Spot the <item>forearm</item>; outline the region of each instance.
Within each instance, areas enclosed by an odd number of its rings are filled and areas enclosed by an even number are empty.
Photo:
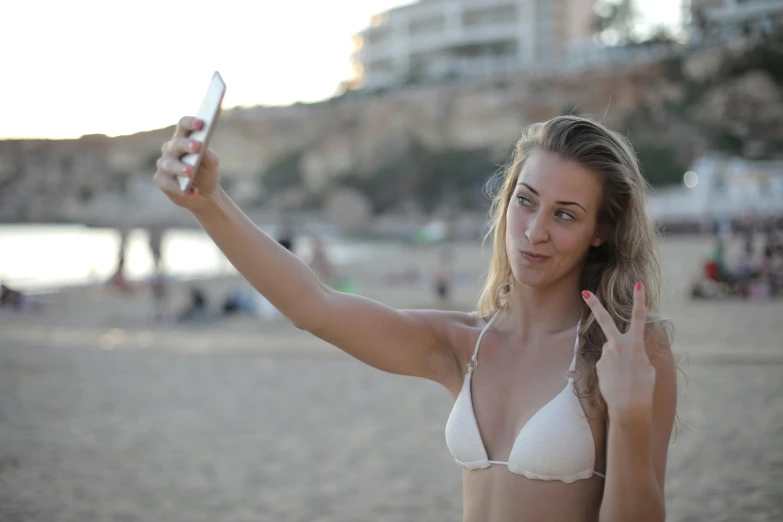
[[[326,288],[304,262],[279,244],[256,226],[227,195],[222,189],[218,188],[208,204],[194,214],[200,225],[244,278],[263,295],[284,315],[300,328],[307,329],[311,323],[317,319],[316,305],[324,294]]]
[[[616,522],[632,520],[640,522],[648,521],[661,522],[665,520],[665,506],[663,494],[656,479],[651,459],[651,412],[639,411],[630,414],[610,414],[607,454],[607,474],[604,494],[599,517],[600,522]]]

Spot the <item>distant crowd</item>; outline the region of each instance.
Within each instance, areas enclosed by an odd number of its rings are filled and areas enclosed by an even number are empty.
[[[776,218],[764,220],[746,220],[726,226],[716,226],[715,243],[704,262],[701,277],[692,287],[691,294],[694,298],[710,299],[731,297],[752,300],[767,300],[778,297],[783,297],[783,219]],[[743,244],[738,255],[730,261],[727,259],[726,244],[738,235]]]

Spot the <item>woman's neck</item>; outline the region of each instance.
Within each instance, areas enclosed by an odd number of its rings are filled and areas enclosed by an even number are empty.
[[[574,327],[580,319],[584,308],[584,303],[581,297],[580,278],[578,273],[544,288],[535,288],[516,283],[509,298],[509,304],[507,312],[510,330],[515,330],[523,338],[535,338],[545,335],[564,331]]]

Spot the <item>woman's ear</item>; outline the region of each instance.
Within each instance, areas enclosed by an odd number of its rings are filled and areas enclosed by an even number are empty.
[[[610,231],[606,227],[605,225],[599,225],[594,238],[592,242],[591,241],[591,246],[595,247],[599,247],[605,243],[605,238],[609,236]]]

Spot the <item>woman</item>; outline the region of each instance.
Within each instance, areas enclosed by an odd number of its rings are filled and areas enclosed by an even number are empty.
[[[632,148],[620,135],[591,120],[568,116],[531,126],[516,145],[514,157],[502,174],[502,186],[493,203],[492,217],[493,256],[477,313],[393,309],[364,297],[337,292],[322,284],[306,265],[257,228],[218,186],[218,157],[208,149],[191,193],[180,193],[174,175],[194,175],[178,158],[200,146],[186,138],[201,122],[183,117],[158,162],[157,184],[176,204],[188,208],[241,274],[294,324],[372,366],[388,372],[426,378],[442,384],[456,400],[446,428],[446,442],[454,458],[463,466],[464,521],[664,521],[664,482],[667,452],[677,404],[675,371],[666,324],[656,316],[660,286],[654,227],[645,210],[645,184]]]

